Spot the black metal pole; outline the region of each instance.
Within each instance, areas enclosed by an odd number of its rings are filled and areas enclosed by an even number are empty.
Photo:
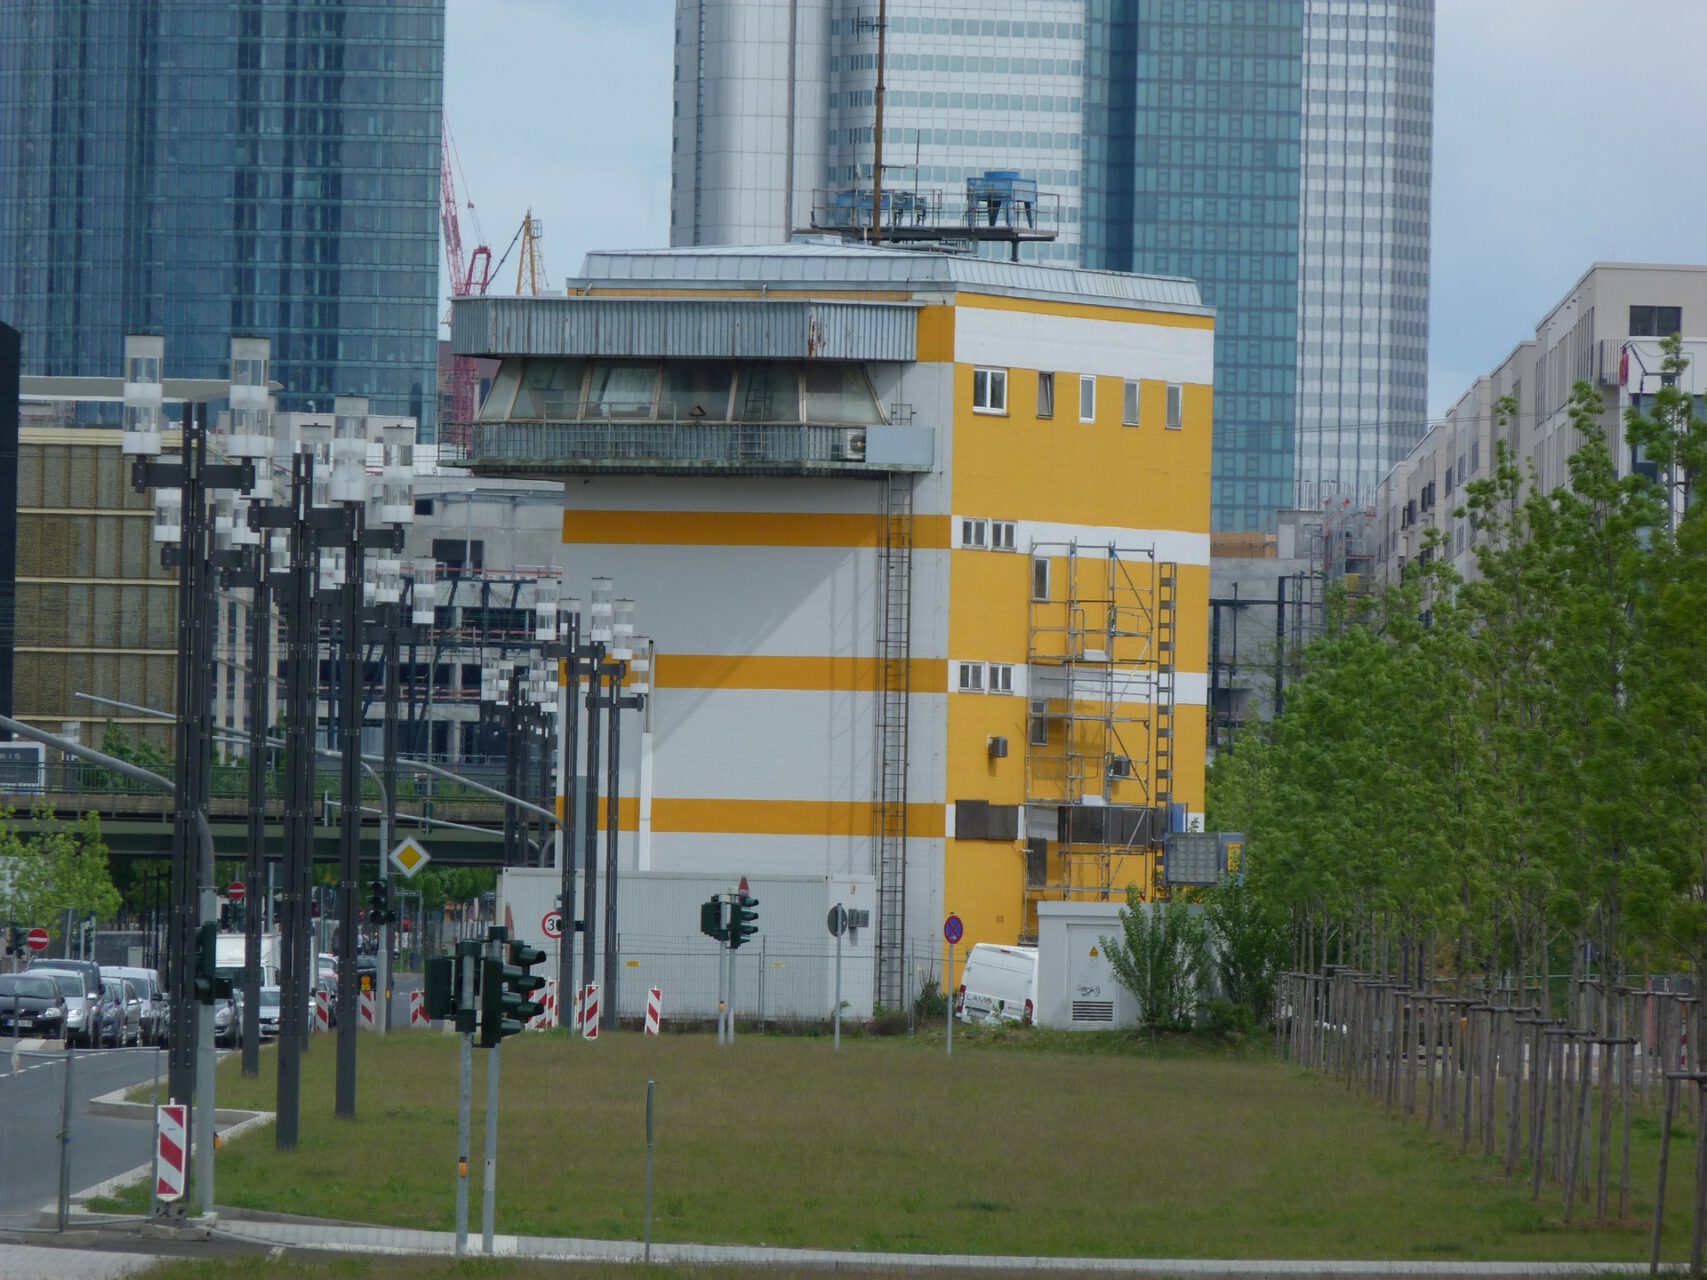
[[[361,823],[362,582],[365,512],[360,504],[345,505],[345,580],[341,594],[341,644],[342,678],[340,718],[341,738],[341,794],[338,909],[339,917],[339,974],[335,1114],[343,1119],[355,1117],[358,1021],[358,893]]]
[[[618,1024],[619,973],[617,919],[618,859],[620,827],[619,804],[621,687],[625,666],[619,663],[609,668],[608,723],[608,755],[606,793],[606,851],[603,953],[606,989],[602,996],[602,1025],[605,1030],[616,1031]]]
[[[571,1008],[574,994],[574,954],[576,911],[575,859],[576,777],[580,707],[578,697],[580,681],[579,636],[578,619],[572,615],[569,620],[565,666],[567,689],[561,700],[565,736],[563,775],[558,781],[564,805],[560,859],[562,939],[559,950],[559,1009]]]
[[[586,698],[587,720],[586,734],[587,770],[585,779],[583,884],[585,929],[582,950],[582,985],[593,983],[596,972],[596,921],[598,909],[598,812],[600,736],[599,725],[600,689],[604,650],[602,644],[590,645],[589,675]]]
[[[244,899],[245,955],[244,1013],[242,1031],[242,1073],[248,1077],[258,1076],[260,1038],[259,1005],[266,827],[266,739],[269,680],[271,616],[271,585],[268,577],[267,542],[265,535],[248,560],[253,573],[251,606],[247,714],[249,729],[247,842],[244,874],[246,891]]]
[[[294,1150],[298,1143],[300,1100],[300,1055],[306,1046],[309,954],[307,884],[313,837],[312,798],[314,776],[313,710],[317,673],[318,623],[316,603],[317,547],[308,517],[312,499],[312,456],[298,452],[293,459],[289,520],[290,558],[285,599],[287,603],[286,770],[284,800],[284,855],[281,870],[280,926],[283,963],[275,1136],[277,1150]]]
[[[197,921],[200,859],[195,822],[197,805],[196,784],[201,775],[196,759],[197,718],[195,714],[198,650],[197,624],[202,612],[197,605],[201,585],[198,520],[203,502],[197,473],[198,441],[192,406],[185,404],[181,428],[181,475],[180,540],[178,547],[178,597],[177,732],[174,747],[174,770],[178,785],[174,817],[171,895],[167,939],[167,964],[171,994],[171,1027],[168,1057],[168,1095],[175,1102],[192,1107],[195,1078],[197,1006],[194,989],[194,952]]]
[[[384,835],[379,852],[379,878],[386,883],[389,902],[391,882],[388,843],[396,841],[397,785],[397,760],[399,745],[399,709],[400,697],[399,652],[403,605],[392,602],[385,610],[384,679],[385,711],[382,730]],[[391,990],[393,983],[390,960],[395,928],[388,923],[380,928],[381,952],[379,967],[381,992],[380,1028],[386,1032],[391,1029]]]

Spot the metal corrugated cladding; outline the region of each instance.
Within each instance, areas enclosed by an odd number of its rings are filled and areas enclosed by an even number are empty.
[[[520,355],[691,358],[750,358],[912,361],[917,357],[917,306],[913,304],[802,300],[748,300],[677,298],[655,300],[572,297],[519,298],[481,297],[456,300],[451,341],[456,354],[497,357]]]

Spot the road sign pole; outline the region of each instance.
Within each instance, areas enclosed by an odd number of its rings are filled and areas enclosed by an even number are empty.
[[[948,997],[946,1001],[947,1009],[947,1019],[946,1050],[947,1056],[952,1056],[952,1046],[954,1019],[954,1002],[952,994],[948,994],[951,988],[953,970],[954,942],[949,942],[948,947],[948,962],[944,978],[944,990]]]
[[[833,1048],[839,1052],[842,1012],[842,932],[837,932],[835,943],[835,984],[834,1031]]]
[[[645,1228],[644,1263],[650,1266],[651,1252],[653,1190],[654,1116],[654,1102],[655,1080],[648,1079],[646,1100],[646,1144],[647,1150],[645,1184]]]
[[[72,1121],[74,1110],[73,1064],[77,1054],[68,1047],[63,1055],[65,1063],[58,1187],[57,1216],[58,1230],[62,1233],[67,1230],[70,1199],[70,1165],[72,1133]],[[21,1035],[14,1020],[13,1032],[15,1039]]]

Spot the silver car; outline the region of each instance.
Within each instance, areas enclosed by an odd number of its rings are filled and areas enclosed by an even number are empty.
[[[120,978],[104,978],[100,997],[98,1021],[98,1043],[115,1047],[140,1045],[142,1001],[131,981]]]
[[[157,970],[134,967],[108,967],[103,967],[103,976],[109,975],[128,980],[135,986],[142,1002],[141,1028],[143,1044],[164,1045],[168,1037],[169,1017],[166,995]]]
[[[97,1003],[87,993],[85,975],[81,972],[53,969],[41,966],[32,966],[26,973],[51,978],[65,1000],[65,1040],[67,1047],[94,1047],[96,1039],[93,1029],[97,1021],[93,1014]]]

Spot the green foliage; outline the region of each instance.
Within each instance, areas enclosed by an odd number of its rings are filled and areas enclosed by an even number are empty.
[[[57,933],[63,928],[64,913],[69,909],[80,918],[91,914],[110,920],[119,910],[121,898],[113,882],[98,816],[90,813],[71,825],[53,821],[52,811],[43,807],[32,814],[40,826],[36,835],[25,840],[12,821],[13,810],[0,807],[0,921],[33,927],[42,925]]]
[[[1225,1002],[1242,1012],[1252,1025],[1266,1019],[1272,1010],[1277,976],[1285,962],[1288,946],[1283,917],[1271,902],[1233,878],[1226,878],[1206,896],[1205,913],[1213,946],[1211,956]]]
[[[1517,404],[1502,402],[1490,439],[1491,467],[1460,490],[1462,506],[1442,513],[1399,583],[1363,602],[1331,601],[1325,634],[1309,647],[1275,722],[1249,730],[1211,769],[1209,807],[1213,826],[1246,832],[1248,890],[1305,968],[1338,961],[1424,980],[1482,975],[1519,983],[1546,1002],[1557,987],[1545,980],[1595,957],[1589,978],[1614,984],[1633,968],[1707,970],[1707,670],[1699,657],[1707,623],[1707,507],[1693,500],[1707,453],[1707,427],[1686,384],[1681,342],[1666,341],[1662,388],[1624,422],[1624,439],[1658,467],[1659,479],[1622,474],[1605,428],[1602,393],[1579,383],[1564,406],[1577,447],[1561,486],[1548,492],[1534,466],[1511,454]],[[1453,526],[1473,532],[1475,571],[1462,581],[1448,564]],[[1240,974],[1222,971],[1228,994],[1246,1004]]]
[[[939,986],[936,978],[929,978],[924,981],[914,1003],[914,1015],[922,1019],[941,1019],[946,1017],[948,1010],[948,996]]]
[[[1201,911],[1179,902],[1146,904],[1135,887],[1129,887],[1127,905],[1120,913],[1122,936],[1100,940],[1118,982],[1134,995],[1140,1006],[1139,1025],[1152,1032],[1186,1030],[1192,1026],[1207,965],[1206,931]]]

